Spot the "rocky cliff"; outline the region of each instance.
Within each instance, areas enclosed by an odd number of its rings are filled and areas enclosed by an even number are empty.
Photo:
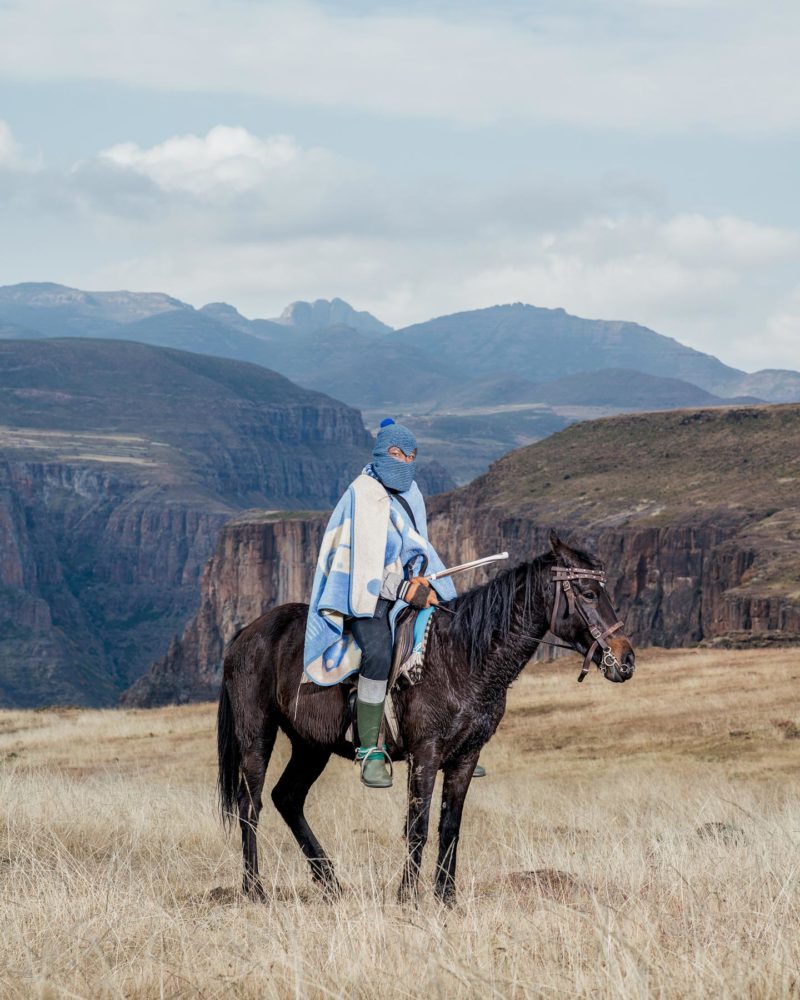
[[[25,707],[51,703],[111,704],[148,666],[197,607],[199,578],[221,525],[249,506],[326,508],[331,505],[367,456],[372,444],[357,411],[256,366],[123,342],[42,340],[0,343],[0,705]]]
[[[122,703],[147,707],[167,703],[216,698],[224,647],[240,628],[277,604],[306,599],[311,588],[316,559],[328,515],[307,513],[278,515],[251,510],[230,522],[220,531],[214,553],[204,569],[200,585],[200,608],[179,636],[173,638],[165,655],[123,695]]]
[[[431,537],[448,564],[507,549],[518,562],[547,549],[547,533],[552,525],[573,541],[592,550],[606,563],[617,606],[637,644],[679,646],[705,642],[728,643],[800,640],[800,405],[686,411],[615,418],[575,426],[537,444],[510,454],[469,487],[431,499],[428,505]],[[250,511],[222,528],[214,555],[202,574],[200,612],[128,695],[129,703],[146,705],[216,696],[224,647],[238,629],[278,602],[307,599],[325,520],[322,516],[279,518]],[[460,588],[480,581],[475,573],[472,580],[461,577]]]

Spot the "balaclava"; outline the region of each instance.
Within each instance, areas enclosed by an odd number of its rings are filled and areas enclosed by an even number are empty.
[[[391,418],[386,418],[381,422],[373,453],[373,468],[378,477],[388,489],[403,492],[408,491],[414,480],[416,462],[399,461],[388,454],[389,447],[395,446],[399,448],[408,456],[417,449],[416,439],[412,432],[402,425],[398,424]]]

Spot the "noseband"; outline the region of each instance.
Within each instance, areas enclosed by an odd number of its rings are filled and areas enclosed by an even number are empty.
[[[605,571],[556,565],[550,568],[555,580],[555,593],[550,624],[550,631],[557,636],[556,628],[562,595],[566,598],[567,608],[565,614],[570,616],[577,611],[594,640],[586,653],[578,682],[582,682],[589,671],[594,654],[598,647],[604,652],[598,668],[605,677],[609,669],[616,667],[621,669],[621,665],[610,648],[607,638],[623,628],[623,623],[619,620],[605,630],[590,622],[580,594],[573,585],[574,581],[587,580],[597,581],[604,589],[607,578]]]

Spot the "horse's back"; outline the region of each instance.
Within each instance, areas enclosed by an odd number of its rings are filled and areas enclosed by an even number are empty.
[[[241,629],[228,644],[224,655],[223,680],[231,695],[249,702],[257,701],[267,707],[268,702],[275,701],[278,690],[294,679],[299,681],[302,670],[302,653],[308,605],[299,603],[288,603],[271,609]]]
[[[330,745],[341,740],[346,724],[343,720],[346,707],[344,692],[339,684],[326,689],[311,683],[303,683],[303,653],[308,604],[288,603],[273,608],[243,628],[230,642],[225,653],[223,677],[233,700],[239,704],[240,710],[255,709],[260,715],[277,713],[284,727],[311,741]]]
[[[224,655],[226,676],[229,668],[234,669],[239,656],[254,646],[270,648],[277,643],[284,643],[287,639],[296,643],[298,636],[303,639],[308,609],[308,604],[294,602],[276,606],[239,630],[227,644]]]

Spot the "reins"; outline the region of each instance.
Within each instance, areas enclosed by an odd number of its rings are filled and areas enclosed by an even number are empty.
[[[598,582],[603,589],[607,581],[607,574],[601,570],[555,565],[550,568],[555,580],[555,593],[549,631],[557,636],[556,627],[563,595],[566,601],[565,617],[578,611],[593,639],[584,657],[583,663],[578,679],[579,684],[586,678],[592,663],[594,655],[598,647],[603,651],[601,662],[596,666],[605,677],[608,670],[614,667],[621,669],[621,665],[611,649],[606,639],[624,627],[624,623],[619,620],[604,630],[597,625],[590,622],[579,593],[572,583],[581,580],[592,580]],[[541,638],[532,640],[536,643],[575,652],[579,652],[576,646]],[[437,610],[445,611],[454,616],[457,611],[437,603]]]

